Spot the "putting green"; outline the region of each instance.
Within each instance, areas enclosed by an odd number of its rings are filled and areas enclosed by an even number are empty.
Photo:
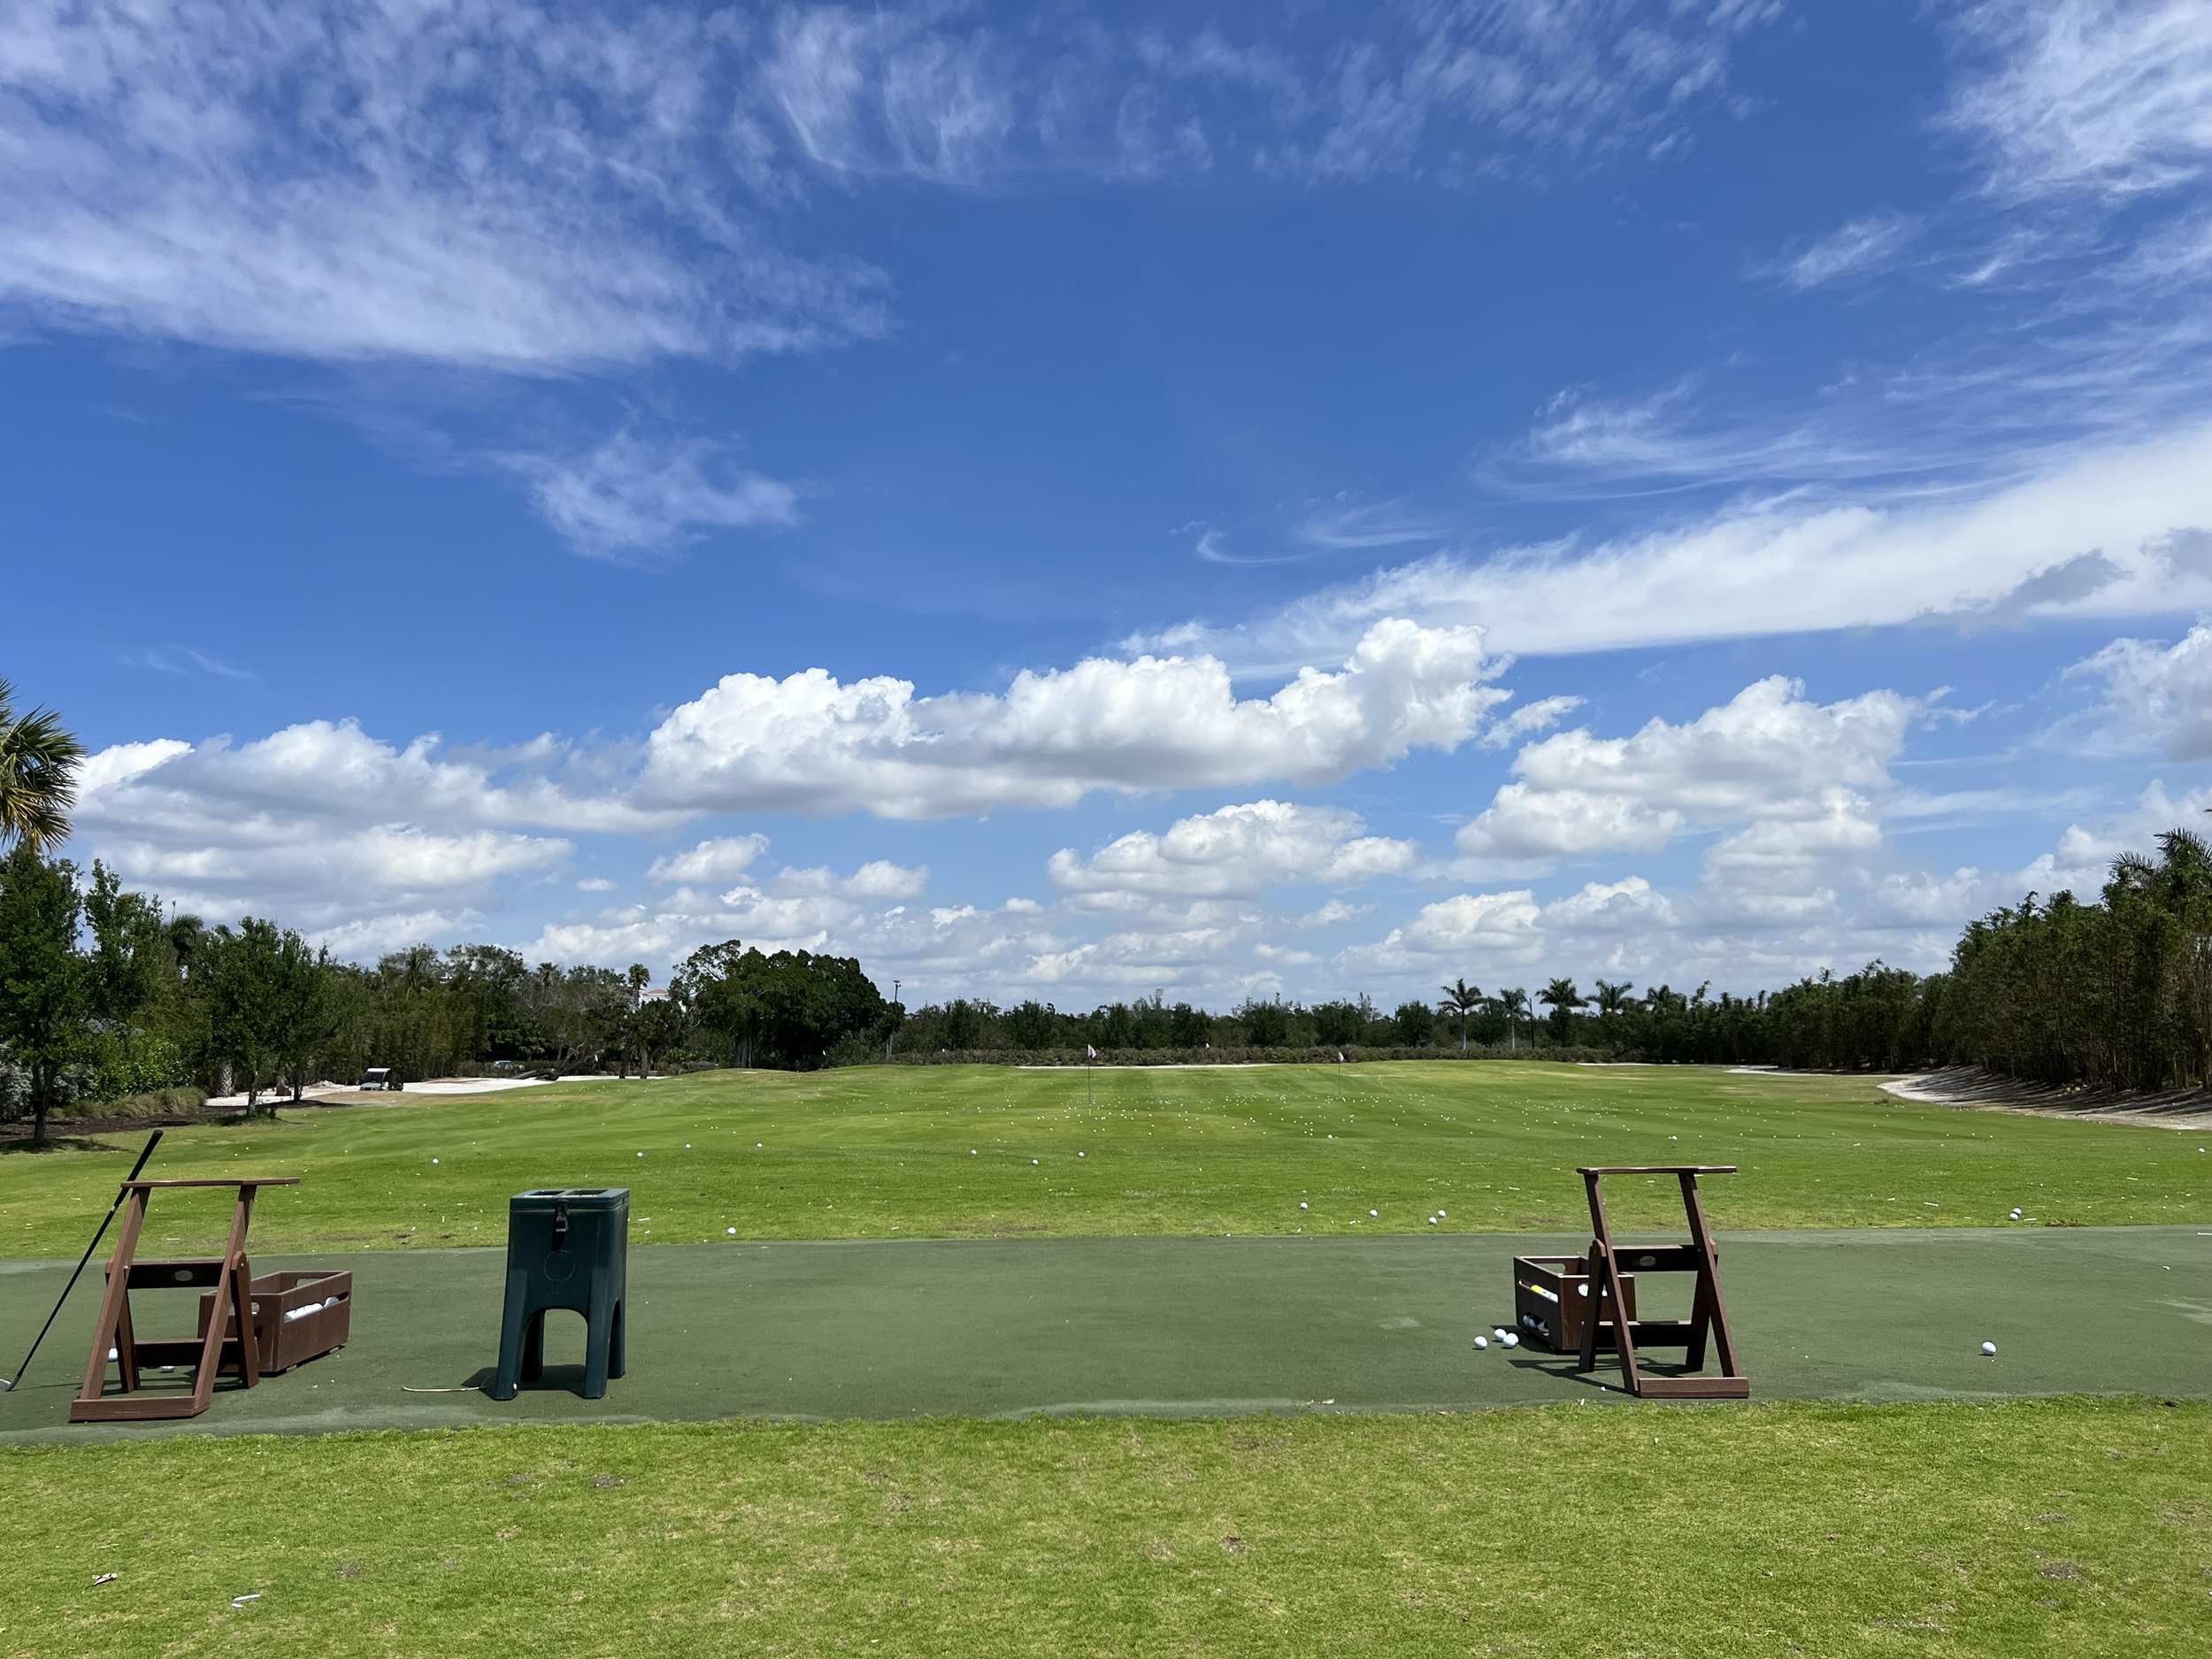
[[[915,1416],[1452,1409],[1623,1397],[1540,1349],[1472,1351],[1471,1338],[1510,1319],[1509,1256],[1578,1247],[1572,1237],[742,1242],[632,1251],[630,1373],[596,1403],[572,1393],[582,1322],[557,1316],[549,1324],[549,1384],[504,1405],[469,1388],[495,1361],[503,1257],[493,1250],[258,1260],[256,1267],[341,1265],[355,1272],[355,1331],[347,1349],[247,1391],[227,1388],[204,1417],[167,1427],[65,1427],[96,1308],[88,1283],[74,1295],[26,1387],[0,1398],[0,1440],[450,1426],[534,1419],[612,1422],[742,1416],[887,1419]],[[1895,1401],[2081,1393],[2212,1395],[2212,1237],[2193,1229],[2043,1229],[1737,1233],[1722,1240],[1730,1315],[1758,1396]],[[50,1261],[0,1263],[0,1332],[33,1331],[66,1273]],[[142,1332],[189,1328],[190,1297],[147,1294]],[[1646,1306],[1659,1317],[1682,1310],[1661,1291]]]

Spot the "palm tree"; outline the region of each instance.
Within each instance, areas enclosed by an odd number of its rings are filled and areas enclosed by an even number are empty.
[[[1609,982],[1601,979],[1597,982],[1597,993],[1594,1002],[1599,1010],[1602,1029],[1609,1039],[1613,1020],[1627,1006],[1632,984],[1629,982]]]
[[[84,758],[84,749],[51,710],[35,709],[19,717],[14,711],[12,687],[0,677],[0,848],[19,841],[41,855],[69,836],[69,811],[75,800],[75,772]]]
[[[1483,996],[1479,987],[1468,985],[1463,979],[1441,988],[1445,996],[1440,1006],[1445,1011],[1456,1013],[1459,1020],[1462,1053],[1465,1052],[1467,1046],[1467,1017],[1481,1006]]]
[[[1528,990],[1522,987],[1511,987],[1501,990],[1496,998],[1498,1006],[1508,1020],[1509,1048],[1515,1044],[1517,1022],[1526,1017],[1531,1007]]]
[[[1580,994],[1574,981],[1570,979],[1553,979],[1538,996],[1538,1001],[1552,1010],[1551,1019],[1554,1028],[1555,1041],[1563,1041],[1568,1034],[1572,1010],[1586,1005],[1586,1001]]]

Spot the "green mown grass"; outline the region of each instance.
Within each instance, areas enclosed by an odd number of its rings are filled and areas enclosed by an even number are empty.
[[[1723,1228],[2001,1225],[2016,1203],[2039,1225],[2175,1224],[2212,1219],[2212,1162],[2193,1134],[1906,1103],[1860,1079],[1749,1077],[1720,1070],[1404,1063],[1208,1071],[1100,1071],[1088,1087],[1083,1072],[964,1067],[710,1073],[646,1083],[612,1081],[285,1112],[280,1121],[171,1131],[151,1174],[291,1174],[306,1184],[265,1194],[253,1226],[257,1250],[487,1245],[503,1240],[508,1195],[529,1186],[607,1183],[633,1187],[634,1242],[801,1238],[1408,1232],[1441,1207],[1449,1229],[1571,1232],[1586,1225],[1575,1164],[1694,1162],[1742,1164],[1743,1174],[1709,1182],[1710,1210]],[[0,1156],[0,1256],[75,1255],[138,1142],[117,1134],[109,1150]],[[199,1248],[219,1237],[227,1200],[168,1194],[154,1209],[149,1248]],[[1671,1184],[1621,1181],[1612,1190],[1624,1225],[1679,1225]]]
[[[211,1439],[0,1451],[13,1544],[0,1612],[0,1654],[132,1655],[2177,1655],[2200,1654],[2212,1609],[2212,1408],[2071,1401],[1962,1406],[1542,1409],[1469,1417],[515,1429],[296,1439]]]

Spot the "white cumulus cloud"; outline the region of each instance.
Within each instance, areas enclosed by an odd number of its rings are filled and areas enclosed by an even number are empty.
[[[1162,834],[1141,831],[1124,835],[1087,857],[1072,849],[1060,849],[1048,863],[1052,884],[1070,892],[1200,896],[1251,894],[1284,884],[1349,885],[1408,871],[1420,859],[1418,846],[1409,841],[1367,835],[1360,816],[1345,809],[1297,805],[1270,799],[1225,808],[1179,820]]]
[[[895,818],[955,816],[1018,805],[1066,806],[1099,788],[1127,792],[1279,780],[1316,785],[1396,761],[1416,749],[1453,749],[1468,740],[1507,693],[1486,683],[1508,665],[1484,651],[1481,631],[1384,618],[1364,631],[1340,670],[1303,669],[1269,698],[1238,699],[1224,664],[1206,655],[1089,659],[1066,670],[1021,672],[1003,694],[956,693],[917,697],[912,682],[881,675],[847,683],[818,668],[780,680],[735,673],[669,715],[649,736],[640,794],[670,810],[863,811]]]

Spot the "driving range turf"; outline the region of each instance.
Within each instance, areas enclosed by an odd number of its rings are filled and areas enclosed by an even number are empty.
[[[288,1112],[280,1122],[171,1132],[151,1174],[300,1174],[256,1212],[256,1268],[319,1263],[357,1273],[351,1345],[168,1429],[58,1429],[93,1315],[82,1286],[24,1390],[0,1397],[0,1485],[14,1500],[15,1561],[0,1593],[0,1654],[452,1653],[523,1641],[537,1653],[1081,1653],[2193,1654],[2212,1612],[2211,1161],[2193,1133],[1936,1108],[1891,1099],[1863,1080],[1487,1063],[1141,1072],[1078,1073],[936,1068],[604,1083]],[[1509,1317],[1509,1255],[1580,1242],[1580,1163],[1740,1163],[1706,1185],[1734,1325],[1760,1399],[1750,1405],[1642,1406],[1539,1350],[1474,1352],[1470,1338]],[[503,1407],[467,1388],[495,1356],[505,1197],[556,1182],[633,1188],[631,1373],[597,1403],[571,1394],[578,1321],[549,1330],[549,1384]],[[13,1362],[127,1167],[136,1137],[103,1136],[115,1150],[0,1156],[0,1330]],[[157,1195],[148,1251],[199,1248],[222,1220],[218,1201]],[[1616,1231],[1680,1228],[1671,1190],[1617,1181]]]
[[[1751,1076],[1722,1070],[1476,1062],[1156,1071],[897,1066],[807,1073],[722,1072],[657,1080],[558,1085],[472,1096],[367,1096],[379,1104],[287,1110],[278,1120],[170,1132],[157,1156],[167,1177],[295,1174],[303,1185],[264,1194],[253,1218],[258,1251],[501,1245],[511,1193],[548,1184],[629,1186],[636,1243],[750,1239],[1320,1235],[1430,1231],[1425,1217],[1443,1209],[1439,1232],[1570,1232],[1588,1226],[1577,1164],[1734,1164],[1744,1172],[1710,1183],[1708,1209],[1719,1229],[2002,1225],[2016,1205],[2039,1225],[2212,1225],[2212,1159],[2205,1135],[1903,1102],[1862,1079]],[[106,1133],[107,1153],[0,1156],[0,1256],[75,1256],[143,1137]],[[182,1250],[220,1242],[228,1200],[171,1194],[150,1214],[148,1246]],[[1671,1182],[1609,1188],[1617,1225],[1679,1228],[1681,1210]]]

